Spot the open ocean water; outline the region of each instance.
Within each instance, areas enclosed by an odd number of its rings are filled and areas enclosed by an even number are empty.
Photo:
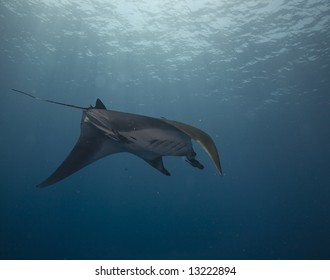
[[[330,259],[330,4],[329,0],[209,1],[205,0],[187,1],[138,1],[0,0],[0,126],[0,259]],[[107,157],[54,185],[44,189],[34,187],[55,170],[71,150],[79,136],[81,111],[40,102],[12,92],[12,87],[44,98],[84,106],[95,103],[97,97],[110,109],[178,120],[199,127],[212,136],[218,147],[225,176],[221,177],[204,151],[194,142],[197,157],[206,167],[202,171],[192,167],[179,157],[164,157],[164,164],[173,176],[166,177],[135,156],[124,153]]]

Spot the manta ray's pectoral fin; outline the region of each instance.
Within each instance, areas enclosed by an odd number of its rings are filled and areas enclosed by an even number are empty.
[[[108,138],[103,134],[99,131],[84,121],[81,125],[81,135],[73,149],[67,157],[60,166],[56,169],[54,173],[44,181],[36,186],[41,188],[46,187],[59,181],[78,171],[84,167],[97,160],[101,158],[110,154],[116,153],[122,151],[117,145],[113,144],[108,144]]]
[[[170,176],[170,172],[166,169],[165,168],[163,162],[162,157],[157,157],[157,158],[150,160],[145,159],[145,161],[149,163],[150,165],[158,170],[167,176]]]
[[[216,168],[221,175],[223,175],[223,174],[217,149],[215,144],[211,137],[208,134],[201,130],[197,128],[187,124],[176,121],[170,120],[163,118],[161,119],[164,121],[172,125],[178,129],[185,133],[193,139],[198,142],[207,153],[213,162]],[[199,165],[202,166],[198,161],[194,159],[188,158],[188,162],[194,166],[200,168]]]

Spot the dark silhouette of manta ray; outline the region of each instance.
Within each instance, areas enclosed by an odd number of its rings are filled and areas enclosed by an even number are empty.
[[[222,175],[222,171],[219,156],[215,144],[210,136],[201,130],[187,124],[163,118],[159,119],[151,117],[111,110],[107,110],[105,106],[100,99],[96,99],[96,104],[87,108],[58,102],[40,98],[19,90],[13,89],[11,90],[39,100],[83,110],[80,136],[72,151],[59,167],[44,181],[36,186],[43,187],[51,185],[69,176],[97,160],[109,155],[122,152],[126,152],[131,153],[139,157],[164,174],[170,176],[169,170],[165,169],[162,158],[164,156],[185,156],[188,163],[202,170],[205,167],[195,158],[196,154],[192,146],[191,139],[196,140],[200,144],[210,157],[219,173]]]

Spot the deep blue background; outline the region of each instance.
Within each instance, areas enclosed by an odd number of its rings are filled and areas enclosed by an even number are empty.
[[[23,1],[5,0],[0,2],[0,102],[0,140],[0,259],[330,259],[330,64],[330,1],[192,1],[194,5],[184,1],[79,1],[73,4],[59,1]],[[34,187],[51,174],[65,158],[78,138],[81,111],[40,102],[14,93],[11,88],[23,90],[41,97],[83,106],[93,104],[98,96],[111,109],[179,120],[201,128],[213,137],[218,147],[225,176],[220,177],[204,151],[195,143],[198,159],[207,167],[202,171],[191,167],[180,158],[165,158],[164,163],[173,176],[167,178],[131,154],[118,154],[99,161],[57,184],[43,190]]]

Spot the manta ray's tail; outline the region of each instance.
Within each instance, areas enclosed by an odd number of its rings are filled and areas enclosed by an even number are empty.
[[[37,97],[33,95],[16,89],[11,89],[16,92],[27,96],[38,100],[42,101],[59,105],[70,107],[74,108],[81,109],[85,110],[88,109],[88,108],[64,103],[54,101]]]

